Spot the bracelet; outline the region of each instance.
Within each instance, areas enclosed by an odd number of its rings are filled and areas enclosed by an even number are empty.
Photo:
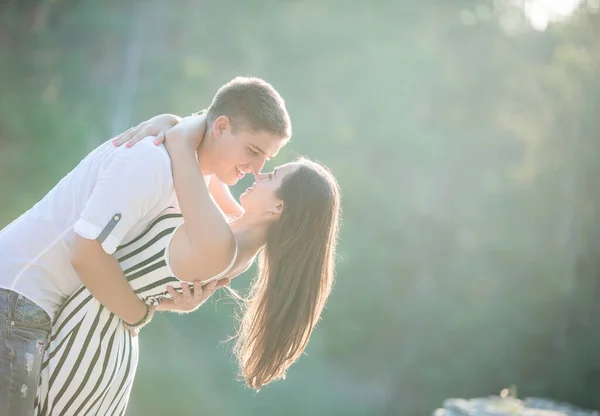
[[[143,324],[147,320],[150,313],[150,306],[146,303],[144,301],[144,303],[146,310],[144,316],[137,322],[133,324],[130,324],[126,322],[125,323],[129,326],[133,328],[134,328]]]

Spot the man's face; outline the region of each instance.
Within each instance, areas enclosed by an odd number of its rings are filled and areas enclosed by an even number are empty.
[[[214,168],[214,173],[220,181],[230,186],[234,185],[248,173],[259,174],[266,161],[275,156],[287,140],[266,132],[253,132],[247,129],[239,128],[233,133],[227,116],[224,124],[220,116],[213,125],[213,134],[215,139]]]

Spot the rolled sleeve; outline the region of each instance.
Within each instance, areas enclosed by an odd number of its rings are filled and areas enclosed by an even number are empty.
[[[115,154],[112,161],[101,171],[91,194],[80,217],[74,226],[74,231],[83,238],[99,241],[107,254],[113,254],[131,228],[162,201],[167,201],[173,190],[170,162],[163,150],[155,147],[151,144],[141,142],[131,148],[118,148],[114,150]]]
[[[108,229],[109,226],[105,227],[104,230],[89,222],[81,218],[76,222],[74,227],[74,231],[79,235],[87,239],[94,240],[99,240],[104,250],[107,254],[111,254],[115,252],[120,242],[117,236],[109,233],[105,238],[100,238],[103,231]]]

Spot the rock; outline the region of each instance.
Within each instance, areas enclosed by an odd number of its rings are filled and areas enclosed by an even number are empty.
[[[595,410],[591,410],[579,408],[568,403],[554,401],[542,398],[526,398],[523,405],[527,408],[536,409],[551,409],[555,411],[562,412],[561,414],[572,416],[600,416],[600,411]]]
[[[558,402],[541,398],[529,398],[522,400],[511,397],[490,396],[485,398],[477,398],[468,400],[462,399],[449,399],[444,402],[444,407],[436,410],[432,416],[600,416],[600,411],[582,409],[567,403]]]

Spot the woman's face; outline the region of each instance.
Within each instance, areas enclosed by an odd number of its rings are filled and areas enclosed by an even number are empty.
[[[255,181],[240,197],[240,203],[246,213],[251,214],[280,214],[283,208],[283,202],[277,197],[276,192],[279,187],[286,176],[294,172],[299,168],[300,164],[294,162],[279,166],[269,173],[262,173],[257,176]]]

